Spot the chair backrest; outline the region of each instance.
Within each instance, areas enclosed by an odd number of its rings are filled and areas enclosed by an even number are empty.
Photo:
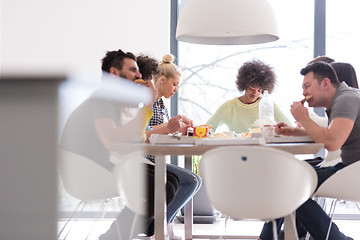
[[[314,170],[310,165],[295,158],[292,154],[279,150],[264,146],[232,146],[230,147],[220,147],[209,151],[205,153],[200,161],[200,173],[207,188],[209,199],[217,210],[233,218],[244,219],[251,219],[270,220],[288,215],[308,199],[313,193],[315,189],[317,181],[317,177]]]
[[[61,149],[60,148],[58,162],[59,172],[65,189],[71,196],[80,200],[87,201],[103,200],[104,199],[118,197],[119,195],[117,184],[117,180],[114,173],[106,169],[90,159],[75,153]]]
[[[143,151],[137,151],[121,156],[120,161],[116,165],[114,171],[116,175],[118,183],[118,190],[123,198],[125,205],[132,210],[137,213],[143,215],[147,214],[147,202],[148,202],[146,189],[147,173],[146,168],[144,163],[148,161],[144,157]]]
[[[322,167],[333,166],[337,164],[337,163],[341,162],[341,156],[340,158],[341,150],[339,149],[335,151],[329,151],[326,156],[323,162],[322,162],[318,165]]]
[[[330,177],[322,184],[320,186],[316,192],[315,196],[332,198],[356,202],[360,202],[360,190],[358,184],[360,180],[360,161],[355,162],[338,171]]]

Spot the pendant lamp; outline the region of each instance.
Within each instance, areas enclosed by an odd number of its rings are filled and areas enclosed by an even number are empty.
[[[188,0],[181,12],[178,20],[176,36],[177,40],[192,43],[215,45],[235,45],[256,44],[274,41],[279,39],[275,15],[273,9],[267,0]]]

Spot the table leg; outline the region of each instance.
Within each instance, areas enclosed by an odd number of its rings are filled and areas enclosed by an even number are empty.
[[[184,220],[185,236],[185,240],[192,239],[192,238],[193,216],[193,199],[191,198],[185,206],[184,209]],[[192,171],[192,156],[185,156],[185,169]]]
[[[166,240],[166,214],[167,210],[166,205],[166,165],[165,156],[156,156],[155,171],[155,194],[154,198],[155,210],[155,232],[156,240]]]
[[[284,218],[284,239],[287,240],[297,240],[299,239],[298,236],[295,222],[296,220],[296,212],[293,212],[293,213],[289,215]]]

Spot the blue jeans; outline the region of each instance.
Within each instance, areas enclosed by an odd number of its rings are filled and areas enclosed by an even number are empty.
[[[176,175],[180,183],[178,190],[175,195],[173,200],[169,204],[167,207],[167,223],[171,223],[174,219],[179,210],[194,196],[201,186],[202,182],[201,178],[196,174],[186,169],[171,164],[167,164],[167,171]]]
[[[297,215],[300,222],[311,235],[314,239],[318,240],[322,240],[326,238],[326,236],[330,222],[330,219],[320,206],[316,202],[309,198],[305,203],[300,206],[296,211],[296,215]],[[334,166],[321,168],[315,167],[316,172],[318,177],[318,183],[317,188],[327,179],[336,172],[346,166],[341,163],[339,163]],[[262,240],[273,240],[272,228],[272,224],[270,221],[269,223],[265,223],[260,236]],[[346,239],[346,236],[340,232],[336,224],[332,223],[329,240],[339,240]],[[277,225],[277,229],[279,233],[284,220],[281,218],[276,220]]]

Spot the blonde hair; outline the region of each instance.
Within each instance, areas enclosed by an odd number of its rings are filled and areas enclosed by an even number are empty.
[[[176,76],[176,74],[181,75],[181,73],[179,67],[175,64],[173,63],[174,59],[174,56],[171,54],[165,54],[162,59],[162,60],[160,64],[160,73],[155,75],[154,76],[154,81],[156,81],[158,80],[160,76],[164,75],[167,79]]]

